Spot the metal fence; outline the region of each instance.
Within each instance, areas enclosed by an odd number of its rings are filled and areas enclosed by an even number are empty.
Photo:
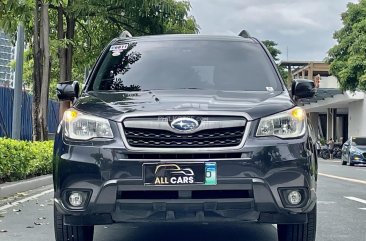
[[[10,88],[0,87],[0,137],[11,137],[12,124],[13,104],[14,90]],[[32,95],[27,93],[23,92],[22,96],[21,117],[21,140],[32,140]],[[59,121],[58,115],[59,111],[59,106],[58,102],[49,100],[48,109],[48,132],[51,134],[56,132]]]

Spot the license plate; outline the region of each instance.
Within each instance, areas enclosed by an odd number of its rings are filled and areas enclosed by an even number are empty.
[[[143,165],[144,183],[146,185],[170,186],[175,185],[193,185],[197,184],[206,185],[217,185],[216,162],[201,162],[199,163],[195,162],[193,163],[147,163]]]

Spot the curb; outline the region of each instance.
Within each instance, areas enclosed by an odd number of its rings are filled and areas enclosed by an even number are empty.
[[[12,182],[1,184],[0,185],[0,198],[8,197],[17,193],[26,191],[38,188],[43,186],[50,185],[52,184],[53,180],[52,175],[45,175],[41,176],[25,180],[18,181],[16,182]]]

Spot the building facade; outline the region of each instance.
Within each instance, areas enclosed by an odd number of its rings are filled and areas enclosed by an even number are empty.
[[[11,69],[9,65],[10,61],[14,59],[14,48],[11,43],[8,37],[0,30],[0,86],[12,86],[13,79],[14,77],[14,73],[12,69]]]
[[[329,65],[323,62],[291,61],[283,61],[280,66],[287,67],[290,74],[290,79],[310,79],[315,81],[318,77],[318,87],[316,95],[312,98],[308,99],[301,99],[299,104],[305,109],[308,114],[310,122],[318,138],[328,140],[331,138],[340,143],[344,143],[349,137],[366,137],[366,93],[361,91],[352,92],[340,90],[338,81],[336,77],[330,75],[329,70]]]

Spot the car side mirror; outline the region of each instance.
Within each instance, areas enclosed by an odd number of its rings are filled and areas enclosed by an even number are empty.
[[[315,85],[314,81],[305,79],[295,79],[294,81],[293,79],[291,91],[292,91],[292,96],[296,97],[297,99],[306,98],[311,98],[315,95],[316,91]]]
[[[57,84],[56,91],[57,96],[60,101],[72,101],[77,98],[79,97],[79,93],[80,89],[79,84],[77,81],[68,81],[70,82],[65,82]]]

